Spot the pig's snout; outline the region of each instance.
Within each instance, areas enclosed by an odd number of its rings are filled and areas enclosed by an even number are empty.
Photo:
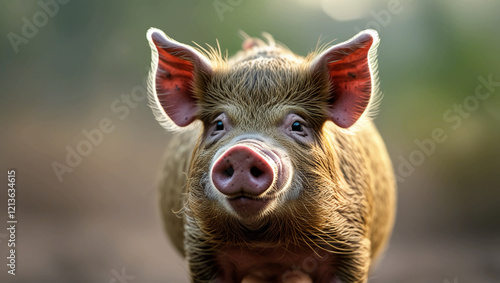
[[[236,198],[241,197],[254,198],[263,195],[268,189],[272,187],[275,182],[277,165],[273,160],[264,156],[251,146],[240,144],[231,147],[219,157],[212,168],[211,177],[216,189],[229,198]]]

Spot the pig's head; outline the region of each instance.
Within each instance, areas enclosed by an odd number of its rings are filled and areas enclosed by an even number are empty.
[[[220,51],[198,50],[175,41],[156,29],[151,29],[148,34],[154,57],[151,90],[156,116],[167,128],[179,131],[198,123],[202,130],[192,156],[188,178],[186,211],[189,219],[210,237],[230,242],[261,238],[292,241],[306,234],[316,233],[329,222],[338,220],[342,224],[342,210],[347,211],[360,203],[353,203],[352,191],[338,189],[345,181],[337,160],[337,152],[343,149],[336,147],[334,134],[347,134],[367,116],[369,104],[373,103],[375,53],[378,42],[377,32],[371,30],[362,32],[346,42],[315,52],[304,59],[275,43],[270,36],[268,43],[252,38],[245,40],[242,51],[229,60],[221,58]],[[316,217],[327,213],[329,217]]]

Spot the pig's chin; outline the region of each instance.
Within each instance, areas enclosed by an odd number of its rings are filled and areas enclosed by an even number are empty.
[[[276,198],[255,198],[244,196],[239,197],[231,198],[225,200],[226,204],[225,206],[229,213],[231,218],[232,217],[236,218],[238,222],[250,230],[257,230],[261,228],[266,222],[265,220],[267,215],[272,212]]]
[[[247,196],[242,195],[237,197],[227,199],[228,204],[238,217],[238,218],[243,220],[247,219],[258,218],[258,216],[263,215],[269,206],[273,201],[273,199],[267,198],[255,198]]]

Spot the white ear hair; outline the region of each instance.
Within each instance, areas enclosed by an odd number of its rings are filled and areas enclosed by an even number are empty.
[[[366,44],[371,44],[367,53],[367,63],[370,76],[369,82],[371,87],[371,91],[368,102],[362,113],[356,121],[349,126],[339,128],[345,132],[355,132],[363,127],[376,116],[381,99],[381,95],[379,91],[378,73],[377,66],[377,49],[380,42],[378,34],[375,30],[370,29],[362,31],[347,41],[337,44],[323,51],[312,60],[310,66],[310,71],[315,72],[322,71],[329,64],[333,64],[344,57],[350,54],[360,48],[366,48]]]
[[[161,126],[168,130],[178,132],[189,130],[198,124],[196,121],[187,126],[182,127],[177,125],[167,113],[165,109],[159,101],[159,95],[164,95],[157,93],[157,73],[159,65],[159,53],[158,48],[166,48],[174,50],[176,56],[188,58],[194,65],[197,72],[211,73],[212,68],[210,60],[205,56],[194,48],[190,46],[180,43],[169,37],[161,30],[154,28],[150,28],[147,33],[147,39],[148,39],[152,54],[151,69],[149,73],[148,86],[148,96],[149,104],[157,121],[159,122]]]

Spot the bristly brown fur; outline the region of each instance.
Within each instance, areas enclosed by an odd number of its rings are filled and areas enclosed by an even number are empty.
[[[212,282],[217,271],[214,261],[215,254],[223,245],[238,246],[246,249],[303,246],[321,249],[335,254],[337,258],[336,269],[341,282],[365,282],[371,265],[386,243],[394,220],[395,188],[391,165],[384,144],[370,120],[379,100],[376,73],[375,52],[378,38],[371,49],[369,65],[373,75],[373,96],[367,110],[353,128],[341,129],[327,119],[326,108],[331,98],[326,77],[310,72],[311,62],[328,47],[320,46],[305,58],[295,54],[266,34],[267,44],[257,44],[251,49],[241,51],[231,58],[222,55],[219,45],[206,49],[199,46],[198,51],[210,59],[213,73],[209,75],[198,75],[192,87],[198,105],[197,116],[201,124],[173,138],[166,155],[167,160],[160,192],[161,206],[167,231],[178,249],[189,261],[194,282]],[[259,133],[270,138],[276,146],[286,148],[296,174],[290,186],[301,192],[296,199],[287,199],[287,195],[279,195],[279,204],[270,213],[261,215],[259,224],[250,229],[221,209],[218,203],[205,195],[210,162],[219,148],[234,138],[245,133]],[[290,141],[275,131],[285,114],[295,112],[305,118],[314,133],[314,143],[302,144]],[[215,145],[205,141],[208,126],[221,113],[225,113],[235,128]]]

